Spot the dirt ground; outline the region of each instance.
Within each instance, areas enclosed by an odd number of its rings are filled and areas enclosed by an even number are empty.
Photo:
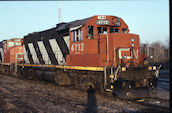
[[[38,81],[20,79],[0,74],[0,113],[146,113],[144,112],[151,113],[159,113],[155,111],[157,110],[150,110],[140,105],[132,104],[134,103],[126,102],[122,101],[108,97],[95,93],[95,91],[91,89],[90,89],[86,92],[76,90],[66,87],[61,87],[51,83],[47,83]]]

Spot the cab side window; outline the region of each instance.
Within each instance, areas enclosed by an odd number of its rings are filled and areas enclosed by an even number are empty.
[[[122,28],[122,33],[125,33],[123,34],[127,33],[128,33],[128,32],[127,28]]]
[[[94,34],[94,26],[88,26],[88,39],[93,39],[94,37],[93,38]]]
[[[82,40],[82,36],[84,36],[82,34],[82,30],[80,29],[75,29],[77,30],[73,30],[71,33],[71,39],[73,42],[77,42]]]
[[[78,30],[75,30],[74,33],[74,41],[77,42],[79,38],[78,35]]]

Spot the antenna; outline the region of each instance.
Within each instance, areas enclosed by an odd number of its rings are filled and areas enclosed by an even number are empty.
[[[59,1],[58,14],[58,21],[60,24],[62,20],[61,17],[61,1]]]

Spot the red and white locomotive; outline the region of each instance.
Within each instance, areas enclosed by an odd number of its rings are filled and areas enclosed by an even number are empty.
[[[98,71],[102,71],[103,76],[100,76],[102,80],[103,90],[114,90],[118,95],[122,95],[121,93],[119,94],[118,93],[120,89],[128,89],[124,94],[128,95],[133,93],[133,89],[142,88],[140,87],[148,88],[154,86],[155,82],[157,78],[157,70],[155,66],[149,65],[144,65],[144,59],[143,54],[140,53],[140,48],[139,37],[137,34],[133,34],[129,33],[129,29],[127,25],[121,18],[114,16],[101,15],[97,15],[92,17],[80,20],[64,23],[57,24],[54,28],[39,32],[35,32],[24,36],[22,44],[23,49],[24,63],[19,65],[20,66],[40,67],[44,65],[48,66],[53,65],[58,66],[56,68],[72,70],[70,69],[79,70]],[[101,87],[97,86],[98,90]],[[13,56],[8,55],[12,58]],[[96,86],[93,82],[92,84]]]

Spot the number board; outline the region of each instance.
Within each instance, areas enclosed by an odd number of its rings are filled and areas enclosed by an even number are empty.
[[[101,25],[109,25],[110,23],[110,21],[108,20],[98,20],[97,19],[96,24]]]
[[[84,51],[84,43],[79,43],[77,44],[72,44],[71,46],[71,50],[72,52],[76,52],[79,53]]]

